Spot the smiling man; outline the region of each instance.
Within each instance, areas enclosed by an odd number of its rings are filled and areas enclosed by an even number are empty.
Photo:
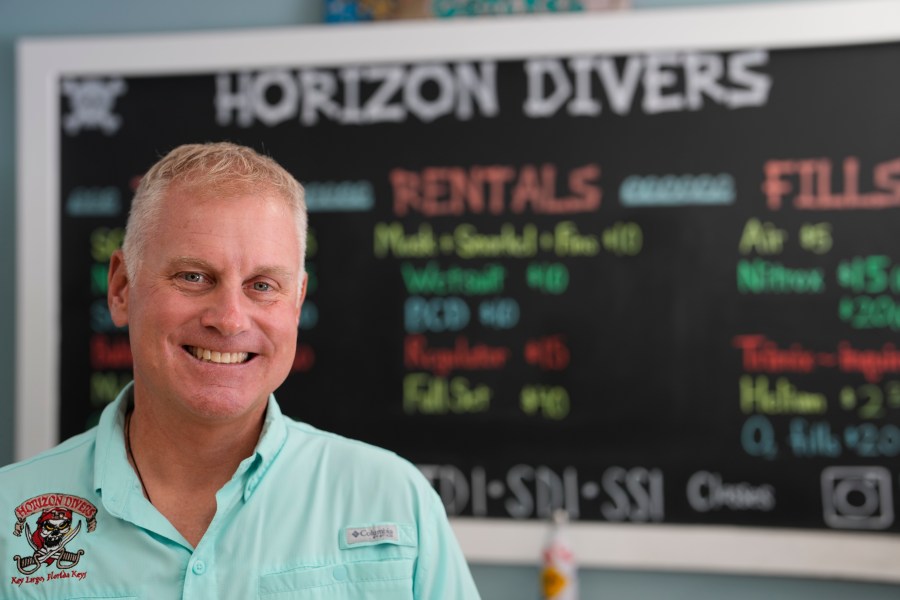
[[[306,283],[304,268],[306,213],[301,185],[274,161],[242,146],[221,143],[180,146],[160,161],[143,177],[132,204],[124,245],[110,260],[108,301],[115,324],[129,327],[135,379],[104,412],[98,426],[33,459],[0,470],[0,512],[16,516],[13,532],[0,535],[0,597],[31,598],[110,597],[207,599],[475,599],[479,597],[437,495],[413,466],[389,452],[321,431],[283,416],[273,394],[292,368]]]

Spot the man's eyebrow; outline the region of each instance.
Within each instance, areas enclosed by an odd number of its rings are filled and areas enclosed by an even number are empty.
[[[212,263],[200,258],[188,256],[180,256],[172,258],[168,263],[169,270],[175,270],[194,269],[207,272],[215,272],[216,270]],[[289,268],[278,265],[264,265],[254,269],[254,275],[268,276],[277,279],[291,279],[295,278],[295,273]]]
[[[292,279],[296,277],[295,272],[286,267],[275,265],[265,265],[254,269],[255,273],[259,275],[271,277],[275,279]]]
[[[205,260],[199,258],[187,256],[179,256],[171,259],[168,263],[169,269],[188,269],[192,268],[207,271],[213,270],[212,264]]]

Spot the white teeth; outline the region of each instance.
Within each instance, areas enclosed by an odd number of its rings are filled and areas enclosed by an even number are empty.
[[[197,347],[190,347],[191,353],[198,359],[220,364],[233,364],[245,362],[250,354],[246,352],[231,352],[233,353],[213,351]]]

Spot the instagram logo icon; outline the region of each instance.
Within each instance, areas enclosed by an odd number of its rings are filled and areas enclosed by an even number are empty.
[[[829,527],[847,529],[885,529],[893,523],[894,515],[892,493],[892,481],[890,472],[885,467],[840,467],[836,466],[827,468],[822,471],[821,479],[824,520]]]

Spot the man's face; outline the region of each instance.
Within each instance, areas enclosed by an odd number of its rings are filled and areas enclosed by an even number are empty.
[[[174,185],[163,201],[162,212],[138,266],[134,282],[128,282],[120,252],[112,259],[110,277],[110,309],[116,325],[128,324],[133,355],[136,397],[172,412],[205,419],[229,419],[262,412],[269,394],[283,382],[293,365],[301,304],[305,293],[305,276],[300,273],[299,248],[294,217],[286,202],[272,193],[239,192],[225,195]]]

